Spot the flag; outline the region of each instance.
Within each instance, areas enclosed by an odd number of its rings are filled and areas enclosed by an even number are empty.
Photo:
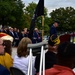
[[[30,39],[32,39],[33,35],[33,31],[35,27],[35,23],[37,18],[38,17],[42,15],[44,15],[44,0],[39,0],[38,4],[36,8],[33,16],[32,19],[30,27],[29,36]]]

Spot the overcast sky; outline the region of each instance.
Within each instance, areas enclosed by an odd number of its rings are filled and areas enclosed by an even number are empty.
[[[50,12],[55,9],[58,8],[62,7],[66,7],[70,6],[74,8],[75,8],[75,0],[44,0],[44,5],[48,10],[48,12]],[[27,5],[33,1],[33,2],[38,3],[40,1],[38,0],[22,0],[25,4],[26,5]]]

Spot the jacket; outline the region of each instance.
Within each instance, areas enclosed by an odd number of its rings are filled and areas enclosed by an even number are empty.
[[[51,69],[47,69],[45,72],[45,75],[75,75],[73,71],[71,71],[73,70],[67,67],[58,65],[54,65]]]

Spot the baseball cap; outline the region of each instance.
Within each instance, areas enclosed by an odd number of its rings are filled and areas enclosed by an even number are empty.
[[[52,46],[59,44],[60,42],[59,36],[53,34],[53,35],[49,37],[48,44]]]

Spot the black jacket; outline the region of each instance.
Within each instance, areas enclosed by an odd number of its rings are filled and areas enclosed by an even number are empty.
[[[49,69],[49,68],[53,67],[54,63],[55,65],[57,61],[56,54],[50,51],[47,51],[45,54],[45,69]],[[35,63],[36,73],[40,72],[39,71],[40,58],[40,54],[36,56]]]

